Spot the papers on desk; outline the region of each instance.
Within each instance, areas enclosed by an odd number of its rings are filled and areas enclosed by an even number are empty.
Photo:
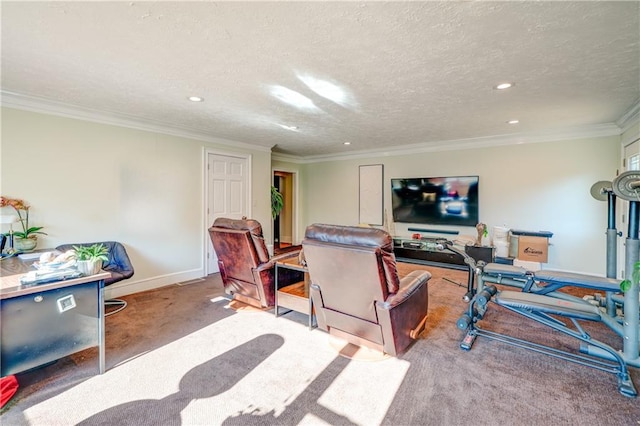
[[[35,260],[39,259],[42,253],[40,252],[37,252],[33,253],[24,253],[18,254],[18,256],[21,260],[26,261]],[[60,254],[60,252],[56,251],[52,253]]]
[[[21,284],[37,284],[74,278],[81,277],[82,273],[76,268],[76,260],[73,259],[64,263],[60,262],[56,263],[53,262],[45,263],[34,262],[33,266],[38,269],[35,271],[31,271],[22,277],[20,279]]]
[[[76,264],[76,259],[72,259],[65,262],[34,262],[32,266],[39,270],[37,271],[46,272],[52,272],[70,268],[75,268]]]
[[[31,271],[20,278],[20,284],[39,284],[73,278],[77,278],[82,276],[82,273],[77,270],[74,265],[73,267],[55,270],[51,270]]]

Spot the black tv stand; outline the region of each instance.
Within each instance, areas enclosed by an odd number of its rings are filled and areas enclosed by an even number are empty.
[[[447,239],[441,238],[423,238],[419,239],[394,238],[394,252],[397,260],[403,262],[420,264],[451,269],[468,271],[468,266],[465,262],[463,256],[448,250],[442,250],[437,246],[451,244]],[[482,260],[488,263],[493,261],[493,247],[486,247],[466,246],[464,251],[476,260]]]

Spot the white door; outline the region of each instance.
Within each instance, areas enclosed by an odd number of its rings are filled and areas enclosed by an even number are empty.
[[[208,153],[207,158],[207,228],[211,226],[217,217],[240,219],[244,216],[250,217],[250,213],[248,208],[250,197],[248,184],[250,171],[250,157],[232,156]],[[211,240],[207,237],[207,274],[211,274],[219,271],[217,259]]]
[[[618,239],[617,259],[618,269],[618,278],[624,278],[625,258],[625,242],[628,235],[628,214],[629,202],[618,198],[617,209],[617,215],[618,221],[617,230],[622,233],[622,237]],[[623,171],[640,170],[640,140],[636,140],[636,141],[624,147],[623,166]]]

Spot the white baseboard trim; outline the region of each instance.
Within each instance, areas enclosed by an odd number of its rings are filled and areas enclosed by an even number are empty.
[[[169,285],[201,278],[205,277],[204,270],[201,268],[188,271],[179,272],[145,279],[136,281],[129,280],[114,284],[105,288],[105,299],[112,299],[140,292],[151,290]]]

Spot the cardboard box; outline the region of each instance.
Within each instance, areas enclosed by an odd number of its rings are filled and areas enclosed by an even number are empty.
[[[544,263],[548,262],[548,238],[520,235],[518,239],[518,246],[517,259],[528,261]]]

